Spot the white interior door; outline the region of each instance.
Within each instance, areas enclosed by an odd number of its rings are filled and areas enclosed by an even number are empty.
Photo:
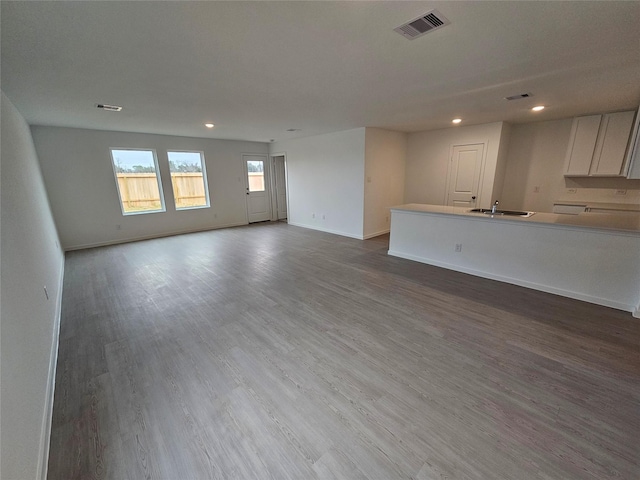
[[[484,144],[473,144],[469,145],[455,145],[453,148],[452,157],[449,166],[447,197],[447,205],[473,208],[478,200],[478,195],[483,162]]]
[[[276,200],[277,216],[278,220],[287,218],[287,199],[286,186],[285,163],[285,156],[276,156],[273,157],[275,177],[275,188]]]
[[[270,220],[271,216],[270,198],[267,155],[243,155],[243,160],[246,177],[246,198],[248,218],[248,222],[251,223]]]

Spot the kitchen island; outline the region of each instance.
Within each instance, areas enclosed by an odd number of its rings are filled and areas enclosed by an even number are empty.
[[[584,213],[577,215],[536,213],[528,218],[471,213],[469,208],[416,204],[408,204],[392,208],[389,254],[395,256],[487,278],[493,279],[631,312],[640,319],[640,214],[618,214]]]

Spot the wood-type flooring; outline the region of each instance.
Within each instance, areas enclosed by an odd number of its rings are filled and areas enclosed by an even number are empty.
[[[640,479],[640,320],[624,312],[387,256],[388,236],[362,241],[274,222],[71,252],[66,255],[61,326],[48,478],[66,480],[95,479],[421,479],[630,479]]]

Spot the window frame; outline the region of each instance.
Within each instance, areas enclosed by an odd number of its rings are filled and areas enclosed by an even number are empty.
[[[110,158],[118,195],[118,198],[121,210],[123,216],[140,215],[166,212],[166,207],[165,200],[157,154],[155,149],[149,148],[125,147],[109,147]],[[152,153],[155,169],[156,178],[160,199],[161,208],[156,210],[147,210],[132,212],[126,212],[125,210],[117,174],[115,160],[113,153],[115,151],[144,151]]]
[[[245,160],[245,166],[247,186],[249,193],[265,193],[266,195],[267,189],[267,183],[266,171],[269,167],[266,160]],[[262,171],[259,172],[262,173],[262,190],[251,190],[250,174],[255,172],[250,171],[248,165],[249,162],[260,162],[262,165]]]
[[[176,211],[183,211],[210,208],[211,204],[208,185],[208,181],[204,151],[199,150],[175,149],[167,149],[166,154],[171,183],[171,188],[174,201],[174,207]],[[172,153],[192,153],[199,154],[202,171],[202,178],[204,189],[206,204],[202,205],[186,207],[177,207],[176,193],[173,187],[172,174],[171,170],[170,155]]]

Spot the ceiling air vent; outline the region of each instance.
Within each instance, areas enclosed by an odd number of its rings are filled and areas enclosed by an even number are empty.
[[[402,35],[406,38],[412,40],[432,31],[436,30],[451,23],[449,20],[436,10],[432,10],[427,13],[394,29],[394,30]]]
[[[515,95],[509,96],[504,98],[509,101],[514,100],[520,99],[527,98],[531,97],[533,95],[530,93],[524,93]]]
[[[123,109],[122,108],[121,106],[110,105],[104,104],[96,104],[96,108],[105,110],[106,111],[110,111],[119,112]]]

